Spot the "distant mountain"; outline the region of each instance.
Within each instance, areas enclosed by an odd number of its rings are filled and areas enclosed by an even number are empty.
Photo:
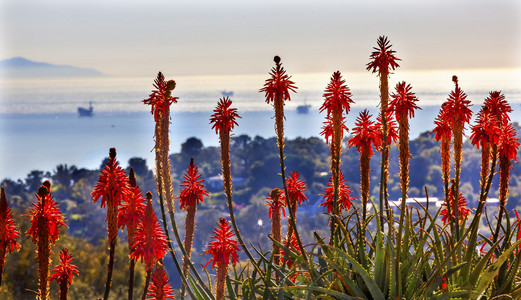
[[[57,65],[40,62],[35,62],[22,57],[17,57],[0,61],[0,76],[6,78],[35,77],[63,77],[74,76],[83,77],[102,76],[103,74],[95,69],[78,67],[66,65]]]

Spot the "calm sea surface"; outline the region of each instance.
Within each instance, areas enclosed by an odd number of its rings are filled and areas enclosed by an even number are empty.
[[[146,158],[149,166],[153,167],[153,119],[147,106],[140,102],[147,97],[152,89],[154,76],[144,78],[131,78],[111,77],[52,79],[0,79],[0,178],[23,179],[32,170],[52,171],[59,163],[97,169],[111,146],[117,148],[119,160],[125,167],[129,158],[136,156]],[[233,76],[188,76],[174,77],[177,83],[174,95],[180,98],[178,103],[172,105],[171,151],[179,151],[181,144],[188,138],[194,136],[200,138],[205,146],[218,145],[217,137],[209,124],[209,119],[222,91],[234,91],[232,99],[242,118],[233,133],[237,134],[259,135],[266,138],[274,136],[273,114],[271,106],[265,103],[263,95],[258,92],[267,76],[263,75]],[[513,121],[521,121],[521,70],[469,70],[465,71],[401,72],[391,75],[390,86],[394,87],[397,81],[404,80],[411,84],[420,101],[419,105],[423,108],[411,122],[412,137],[431,129],[439,107],[453,87],[451,80],[453,73],[459,76],[461,86],[475,105],[473,110],[477,111],[484,98],[493,90],[501,90],[514,108]],[[318,136],[325,116],[317,111],[323,102],[322,94],[331,74],[298,74],[291,77],[299,88],[286,107],[286,134],[288,138]],[[379,99],[378,78],[371,73],[344,73],[344,77],[352,92],[355,104],[347,119],[347,127],[352,127],[358,111],[367,108],[376,114]],[[77,117],[77,107],[88,107],[91,100],[95,111],[93,117]],[[296,106],[305,104],[312,105],[309,114],[296,114]],[[167,79],[172,77],[166,72]]]

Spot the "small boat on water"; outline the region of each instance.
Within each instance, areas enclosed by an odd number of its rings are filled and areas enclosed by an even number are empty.
[[[222,96],[225,97],[233,97],[234,94],[233,91],[221,91]]]
[[[89,102],[89,107],[88,109],[83,107],[78,107],[78,111],[79,117],[92,117],[93,115],[93,110],[92,101]]]
[[[300,105],[298,106],[297,107],[297,113],[300,114],[308,114],[309,112],[309,108],[310,110],[311,105]]]

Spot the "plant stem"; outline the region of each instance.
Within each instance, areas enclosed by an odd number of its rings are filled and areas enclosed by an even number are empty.
[[[145,300],[146,298],[146,296],[147,294],[150,281],[151,274],[151,270],[147,270],[146,273],[146,277],[145,286],[143,291],[142,298],[140,299]]]
[[[129,280],[128,299],[131,300],[133,299],[133,297],[134,281],[135,261],[134,259],[130,259],[129,270]]]
[[[115,259],[115,244],[113,243],[109,243],[109,257],[108,270],[105,288],[104,297],[103,299],[106,300],[108,299],[112,282],[112,277],[113,267]]]

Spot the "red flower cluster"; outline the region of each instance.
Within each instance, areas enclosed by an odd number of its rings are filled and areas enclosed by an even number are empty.
[[[109,159],[104,170],[102,170],[96,186],[91,194],[95,203],[102,196],[101,207],[105,207],[109,198],[112,202],[113,207],[118,207],[124,197],[130,193],[130,187],[125,172],[119,165],[116,159],[116,152],[115,148],[111,148],[109,154]]]
[[[458,211],[458,216],[460,220],[465,220],[467,216],[471,213],[471,209],[467,208],[467,201],[460,192],[459,195],[458,202],[455,206],[454,199],[454,192],[452,188],[449,193],[449,206],[450,204],[452,218],[456,218],[455,207]],[[446,224],[450,220],[448,212],[447,203],[447,199],[442,205],[442,209],[440,213],[442,220],[443,224]]]
[[[452,124],[447,110],[442,108],[434,122],[436,126],[435,126],[434,130],[430,132],[430,134],[435,133],[435,140],[438,141],[442,140],[444,138],[448,139],[446,140],[451,140],[452,136]]]
[[[189,167],[184,176],[184,180],[181,186],[183,189],[181,192],[179,197],[180,201],[180,210],[187,209],[187,207],[196,205],[203,202],[203,196],[209,196],[208,191],[204,187],[203,180],[198,178],[201,176],[198,172],[198,169],[194,163],[193,157],[190,162]]]
[[[322,128],[323,130],[319,134],[324,135],[327,144],[328,143],[329,145],[329,141],[330,137],[333,141],[334,129],[334,122],[331,116],[327,116],[323,126]],[[348,131],[348,127],[346,126],[344,121],[345,117],[341,116],[341,124],[342,130]]]
[[[159,72],[154,82],[154,86],[157,90],[153,90],[148,99],[143,100],[144,104],[148,104],[151,105],[151,112],[154,116],[156,122],[159,116],[159,111],[163,114],[166,110],[166,105],[170,106],[173,103],[177,103],[177,97],[171,97],[171,91],[175,86],[175,82],[171,80],[171,81],[166,82],[163,73]]]
[[[368,155],[371,156],[372,154],[372,145],[377,149],[381,144],[381,131],[379,127],[375,122],[370,120],[371,116],[367,110],[363,110],[357,118],[355,126],[352,130],[353,136],[348,142],[349,147],[356,146],[358,151],[362,152],[364,147],[368,149]]]
[[[387,145],[390,145],[397,142],[399,138],[398,127],[398,123],[397,125],[396,121],[389,117],[390,116],[388,113],[387,118],[387,127],[388,131],[387,136]],[[383,128],[382,121],[382,117],[381,113],[379,113],[376,124],[379,131],[380,131],[379,135],[381,140],[383,140],[383,133],[382,126]]]
[[[158,263],[154,272],[147,296],[148,296],[147,300],[157,300],[174,299],[173,290],[169,282],[169,280],[164,268],[162,265]]]
[[[234,235],[227,220],[221,217],[216,228],[213,232],[214,232],[214,236],[212,238],[216,240],[209,243],[209,249],[203,253],[206,254],[211,254],[213,257],[208,261],[204,267],[206,267],[209,263],[213,261],[212,265],[212,269],[214,269],[216,264],[218,265],[218,268],[225,267],[230,263],[230,257],[234,266],[238,261],[238,255],[237,251],[240,251],[238,242],[231,239]]]
[[[48,187],[44,185],[41,185],[36,195],[37,201],[30,210],[31,225],[27,232],[32,238],[33,242],[37,243],[40,236],[47,236],[50,243],[54,244],[59,237],[59,227],[66,226],[65,220],[57,204],[49,191]]]
[[[512,160],[517,161],[517,153],[519,146],[519,139],[516,132],[515,128],[510,124],[503,124],[501,131],[500,137],[499,154],[500,159],[511,161]]]
[[[300,173],[293,171],[286,179],[288,197],[293,201],[299,206],[304,202],[308,200],[304,193],[303,193],[306,189],[306,185],[303,180],[299,180]],[[284,193],[281,197],[282,201],[286,201],[286,204],[289,208],[289,205],[286,199]]]
[[[469,122],[472,115],[470,100],[467,100],[467,96],[461,89],[458,84],[457,76],[453,76],[453,80],[455,83],[455,89],[449,94],[449,98],[442,105],[442,110],[446,111],[445,117],[449,119],[452,126],[457,119],[463,125]]]
[[[370,56],[371,62],[368,63],[366,68],[368,71],[372,69],[373,74],[377,71],[381,72],[385,69],[387,71],[391,69],[393,70],[399,66],[397,62],[401,59],[395,57],[395,51],[390,49],[392,46],[386,36],[380,36],[377,41],[378,47],[373,47],[374,50]]]
[[[280,57],[275,55],[274,60],[277,66],[273,68],[270,73],[271,78],[267,79],[262,89],[260,89],[260,92],[265,92],[266,102],[268,103],[278,101],[279,97],[282,100],[291,100],[289,91],[296,92],[297,87],[294,84],[294,82],[290,80],[291,76],[287,75],[286,72],[280,63]]]
[[[338,199],[340,207],[340,214],[343,209],[349,210],[351,205],[351,200],[355,199],[350,197],[351,190],[350,192],[349,187],[345,183],[346,179],[345,179],[342,171],[340,169],[339,176],[339,192]],[[334,188],[333,177],[331,176],[323,195],[324,198],[326,200],[319,205],[326,207],[328,214],[333,212]]]
[[[406,83],[404,80],[396,85],[396,92],[391,95],[392,99],[389,104],[387,111],[389,115],[394,114],[397,122],[400,122],[400,118],[403,114],[410,118],[414,117],[414,110],[420,108],[415,104],[418,100],[414,93],[411,91],[412,89],[411,85]]]
[[[298,243],[298,241],[294,232],[293,232],[290,239],[289,244],[287,238],[284,239],[283,245],[287,248],[294,252],[299,253],[301,253],[300,250]],[[288,268],[292,268],[294,264],[294,261],[291,259],[287,259],[287,264]],[[285,252],[284,247],[282,250],[281,248],[281,252],[280,256],[283,257],[285,256]]]
[[[323,96],[325,99],[323,104],[320,108],[320,112],[327,110],[327,115],[330,116],[334,113],[341,114],[345,111],[346,114],[348,114],[350,110],[350,105],[355,102],[351,98],[351,93],[349,89],[345,84],[345,80],[342,79],[341,73],[338,71],[332,74],[331,80],[324,92]]]
[[[285,216],[285,211],[286,203],[281,198],[280,191],[278,188],[278,193],[276,197],[272,196],[272,194],[271,194],[266,198],[267,200],[266,202],[269,207],[269,217],[271,220],[272,216],[272,212],[281,211],[282,211],[284,218]]]
[[[20,245],[15,241],[19,236],[19,232],[15,225],[13,220],[12,213],[8,205],[7,200],[5,193],[4,187],[1,187],[0,206],[0,224],[3,224],[0,227],[0,252],[6,254],[5,250],[11,252],[15,250],[20,248]],[[0,264],[4,265],[2,264],[5,257],[0,257]],[[0,272],[2,271],[0,268]]]
[[[512,109],[506,100],[504,95],[499,91],[492,91],[489,95],[485,100],[484,105],[492,115],[496,117],[499,124],[503,123],[505,121],[510,121],[509,113],[512,112]]]
[[[63,248],[60,253],[60,265],[54,268],[53,273],[49,281],[57,280],[56,281],[60,287],[63,285],[70,286],[72,283],[72,279],[74,275],[78,275],[79,271],[75,265],[71,264],[72,260],[72,255],[68,254],[68,248]]]
[[[135,178],[133,169],[131,168],[129,176],[129,184],[130,188],[128,196],[124,198],[120,205],[118,209],[118,228],[122,228],[127,227],[128,237],[130,245],[132,245],[133,234],[137,228],[143,217],[145,208],[145,200],[139,187],[137,186]]]
[[[238,125],[236,118],[242,118],[238,114],[236,108],[231,108],[232,101],[227,97],[222,98],[224,99],[220,99],[215,110],[214,108],[214,114],[211,115],[210,123],[213,123],[212,129],[215,129],[216,133],[218,134],[220,130],[225,130],[229,132],[233,129],[235,125]]]
[[[157,260],[163,258],[167,250],[167,239],[158,221],[151,202],[152,195],[149,191],[147,194],[147,203],[142,221],[138,226],[133,246],[134,250],[130,255],[131,259],[144,261],[147,272],[152,269]]]
[[[470,139],[473,145],[474,145],[478,148],[483,147],[488,143],[497,143],[501,132],[496,119],[485,106],[478,114],[475,125],[471,126],[471,134]]]

